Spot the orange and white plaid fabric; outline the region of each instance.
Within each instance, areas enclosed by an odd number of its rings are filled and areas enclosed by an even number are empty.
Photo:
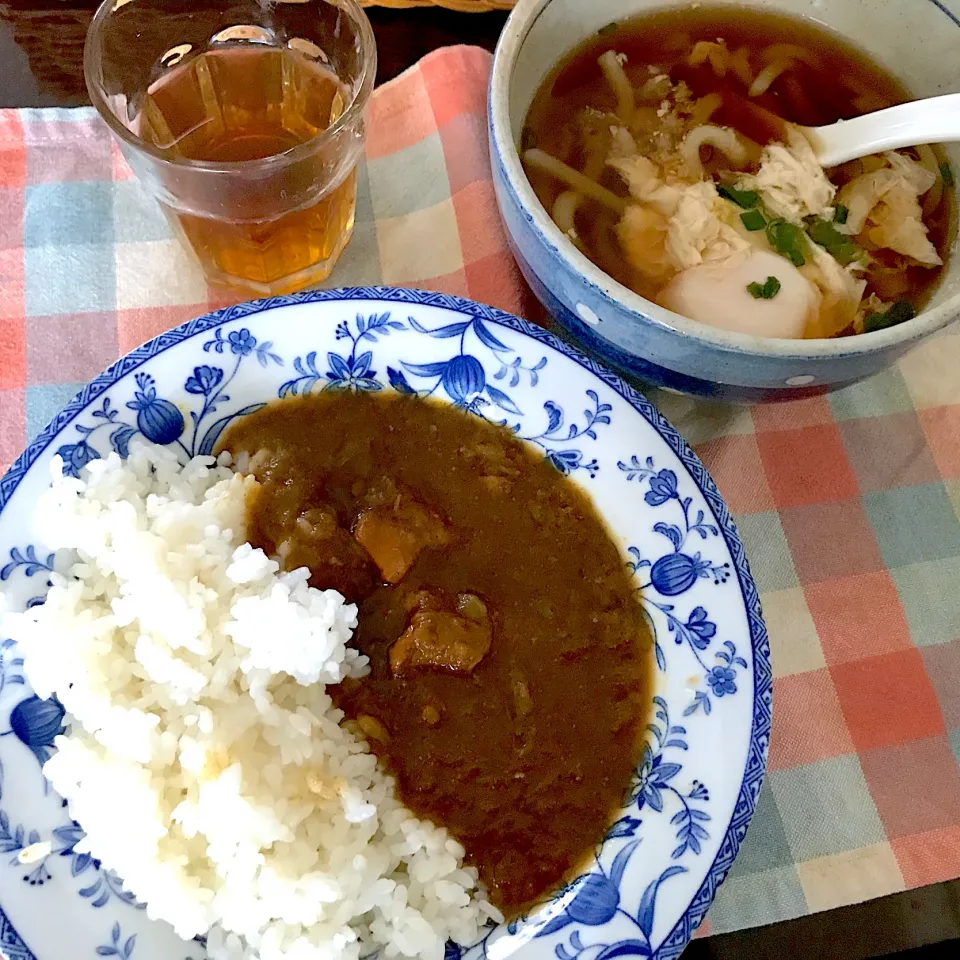
[[[878,377],[834,394],[784,405],[726,408],[649,391],[703,458],[735,514],[760,589],[773,651],[775,708],[768,778],[741,854],[707,918],[706,930],[722,932],[785,919],[960,876],[960,333],[947,331]],[[78,389],[121,354],[162,331],[222,304],[177,242],[155,204],[141,191],[94,111],[0,111],[0,463],[6,465]],[[491,56],[476,48],[441,49],[373,94],[366,157],[360,169],[356,231],[328,286],[405,285],[465,296],[523,315],[538,316],[505,245],[492,189],[486,134],[486,94]]]

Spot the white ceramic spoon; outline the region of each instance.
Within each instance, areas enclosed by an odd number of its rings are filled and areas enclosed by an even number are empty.
[[[960,92],[910,102],[825,126],[803,128],[813,144],[818,162],[826,168],[882,151],[924,144],[960,141]]]

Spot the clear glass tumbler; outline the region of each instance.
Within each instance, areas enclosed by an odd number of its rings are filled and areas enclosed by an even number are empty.
[[[138,179],[158,200],[171,223],[197,257],[210,281],[262,295],[290,292],[325,280],[349,239],[355,222],[356,166],[363,148],[364,113],[376,76],[376,46],[370,22],[356,0],[105,0],[92,21],[85,48],[85,76],[91,100],[112,130]]]

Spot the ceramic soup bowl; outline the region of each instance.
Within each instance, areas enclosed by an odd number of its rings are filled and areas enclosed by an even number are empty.
[[[575,248],[550,219],[526,178],[517,149],[525,116],[538,86],[561,56],[611,22],[678,4],[671,0],[520,0],[507,24],[496,53],[489,95],[489,131],[496,195],[511,248],[527,281],[556,320],[585,347],[622,371],[662,387],[733,402],[791,398],[844,386],[881,370],[960,315],[960,259],[950,258],[943,281],[928,305],[916,318],[888,329],[852,337],[810,340],[771,339],[729,332],[684,318],[642,297],[610,278]],[[952,0],[764,0],[738,0],[735,4],[815,19],[848,40],[898,77],[917,98],[960,91],[960,1]],[[954,170],[960,165],[960,146],[946,149]]]

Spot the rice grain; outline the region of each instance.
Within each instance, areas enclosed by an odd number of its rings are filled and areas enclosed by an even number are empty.
[[[80,479],[62,476],[62,462],[54,458],[52,487],[39,498],[36,515],[39,536],[48,547],[70,552],[65,574],[54,574],[45,604],[4,617],[4,627],[24,651],[26,674],[39,697],[57,696],[67,711],[67,729],[43,770],[87,835],[77,846],[117,872],[152,917],[168,921],[184,939],[204,933],[213,960],[356,960],[379,949],[384,957],[443,958],[445,940],[473,943],[488,919],[501,919],[478,887],[476,870],[463,865],[464,850],[446,831],[414,817],[396,798],[392,780],[383,773],[359,734],[345,728],[324,687],[367,670],[366,659],[349,646],[357,611],[337,593],[308,587],[308,570],[280,573],[277,563],[243,541],[244,504],[256,481],[229,470],[226,458],[197,457],[182,467],[166,448],[134,444],[126,462],[114,455],[87,464]]]

